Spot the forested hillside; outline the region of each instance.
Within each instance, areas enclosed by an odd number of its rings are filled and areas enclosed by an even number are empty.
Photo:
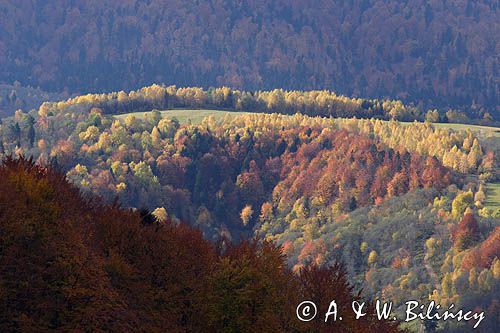
[[[0,332],[290,332],[431,333],[500,332],[500,0],[107,0],[0,0]],[[356,319],[355,302],[365,302],[366,315]],[[340,319],[324,321],[329,314]]]
[[[281,249],[267,242],[250,241],[218,247],[204,239],[200,232],[184,224],[176,225],[166,218],[160,222],[146,211],[137,212],[103,204],[93,195],[83,195],[64,179],[64,175],[50,167],[35,166],[30,160],[6,158],[0,166],[0,331],[5,332],[100,331],[127,332],[308,332],[312,329],[318,332],[344,331],[377,332],[399,332],[395,324],[376,320],[371,314],[358,320],[346,310],[353,300],[361,300],[348,281],[345,269],[340,262],[328,268],[311,266],[296,274],[287,268]],[[343,321],[324,323],[320,320],[306,324],[295,317],[295,306],[303,299],[313,299],[323,313],[334,296],[344,314]]]
[[[290,89],[330,89],[342,94],[374,98],[389,97],[419,104],[425,109],[450,106],[465,111],[470,118],[498,117],[500,105],[498,55],[500,51],[498,1],[481,0],[443,1],[356,0],[352,1],[299,1],[277,0],[224,1],[220,0],[200,1],[68,1],[9,0],[0,2],[0,80],[10,84],[17,80],[24,85],[41,86],[44,90],[79,92],[128,90],[154,82],[203,87],[227,85],[238,89],[255,90],[279,88]]]
[[[12,85],[4,84],[0,84],[0,118],[11,116],[15,111],[21,109],[27,111],[34,109],[38,109],[43,102],[60,100],[68,97],[68,94],[49,93],[40,89],[41,88],[25,87],[21,86],[19,82],[16,82]]]
[[[435,127],[430,123],[401,124],[394,120],[316,117],[301,114],[255,113],[233,115],[229,112],[222,118],[209,117],[198,123],[181,123],[175,118],[164,118],[159,110],[149,111],[139,118],[136,112],[178,103],[211,103],[220,107],[237,105],[243,101],[262,107],[268,112],[294,113],[299,105],[305,113],[325,115],[323,105],[330,105],[325,112],[371,112],[369,108],[355,109],[364,102],[343,98],[327,92],[288,93],[280,91],[246,95],[226,88],[209,90],[153,86],[136,92],[81,96],[70,100],[43,104],[37,112],[25,113],[20,110],[0,124],[1,153],[32,156],[42,165],[50,163],[65,172],[67,179],[86,193],[98,194],[103,202],[111,203],[116,200],[125,207],[148,208],[157,220],[196,225],[209,240],[241,241],[256,235],[280,245],[290,268],[297,273],[310,266],[329,267],[341,259],[356,290],[363,289],[369,299],[380,298],[394,300],[398,316],[408,295],[423,302],[433,298],[445,306],[453,302],[457,306],[482,309],[488,314],[483,326],[488,329],[497,326],[498,310],[495,296],[500,284],[499,209],[486,203],[491,200],[488,184],[498,182],[498,137],[482,138],[470,131],[458,131]],[[464,326],[446,322],[440,328],[459,332]],[[418,323],[414,323],[409,329],[418,330]]]

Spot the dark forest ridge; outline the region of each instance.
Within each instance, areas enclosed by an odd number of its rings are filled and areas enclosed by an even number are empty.
[[[496,118],[499,113],[499,76],[498,69],[499,21],[498,1],[405,1],[389,0],[317,1],[313,6],[307,1],[264,0],[236,1],[121,1],[8,1],[0,2],[0,82],[12,83],[17,80],[23,85],[39,86],[44,90],[61,92],[67,88],[69,92],[130,90],[154,82],[204,87],[225,85],[239,89],[252,90],[280,88],[289,89],[332,89],[346,95],[398,99],[423,105],[424,109],[450,107],[464,110],[470,118],[483,118],[486,112]]]

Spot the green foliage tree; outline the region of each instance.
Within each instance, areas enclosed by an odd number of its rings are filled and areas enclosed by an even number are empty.
[[[455,198],[452,202],[452,211],[451,211],[453,218],[457,220],[461,218],[467,208],[472,206],[474,203],[473,194],[470,190],[466,192],[460,192]]]

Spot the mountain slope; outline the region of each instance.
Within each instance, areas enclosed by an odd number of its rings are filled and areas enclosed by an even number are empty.
[[[317,1],[312,5],[306,1],[265,0],[233,1],[215,0],[196,2],[174,0],[164,1],[96,1],[74,2],[52,0],[43,2],[34,0],[15,1],[7,0],[0,5],[0,80],[7,82],[18,80],[23,84],[41,85],[45,89],[60,91],[67,87],[72,92],[130,89],[155,82],[173,83],[181,85],[215,86],[226,85],[246,90],[279,88],[292,89],[331,89],[347,95],[400,98],[430,106],[466,107],[470,114],[480,113],[483,105],[491,113],[499,113],[499,75],[498,71],[499,23],[498,1],[402,1],[393,0]]]
[[[2,332],[104,331],[132,332],[309,332],[313,329],[320,332],[332,332],[332,325],[339,330],[398,332],[397,323],[378,321],[371,315],[355,321],[354,314],[346,311],[352,301],[360,299],[348,282],[345,269],[338,263],[329,268],[310,267],[297,274],[286,268],[280,248],[266,242],[248,241],[236,246],[227,244],[222,255],[195,230],[183,224],[176,225],[168,221],[159,222],[146,212],[136,212],[102,204],[94,195],[84,196],[64,179],[64,175],[52,169],[34,165],[28,160],[7,158],[0,165],[0,326]],[[345,314],[342,322],[325,323],[319,319],[306,325],[296,318],[295,307],[303,299],[313,299],[323,311],[334,297]],[[318,285],[315,281],[326,282]]]

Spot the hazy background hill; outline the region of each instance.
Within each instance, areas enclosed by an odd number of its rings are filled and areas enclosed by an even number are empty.
[[[278,88],[293,89],[329,89],[353,96],[398,98],[426,107],[447,107],[462,108],[475,118],[482,117],[485,111],[498,118],[499,93],[498,56],[500,50],[498,1],[421,1],[369,0],[339,1],[265,1],[261,0],[239,1],[212,0],[208,1],[153,0],[149,1],[67,1],[5,0],[0,3],[0,82],[11,83],[17,80],[23,85],[39,86],[44,90],[78,92],[129,89],[156,82],[173,83],[180,85],[217,86],[224,85],[247,90]]]

